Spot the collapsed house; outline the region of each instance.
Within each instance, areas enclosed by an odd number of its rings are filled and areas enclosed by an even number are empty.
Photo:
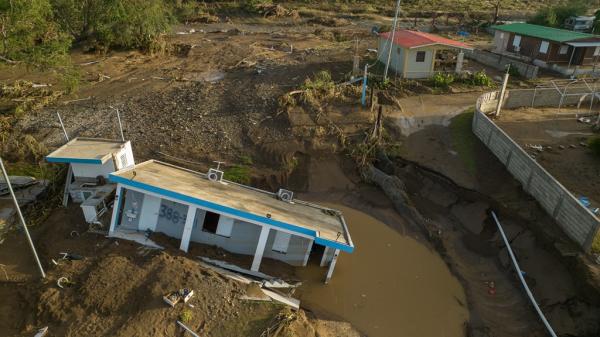
[[[494,41],[494,52],[520,60],[530,62],[537,66],[550,69],[566,75],[571,75],[595,72],[600,55],[600,36],[581,32],[523,23],[491,26],[495,30]]]
[[[80,203],[87,223],[97,222],[100,217],[108,210],[108,206],[114,196],[116,185],[108,182],[109,174],[135,164],[130,142],[104,139],[78,137],[71,140],[53,152],[46,156],[46,161],[52,163],[64,163],[69,164],[63,199],[63,205],[67,205],[69,196],[73,202]]]
[[[440,36],[423,32],[407,30],[398,30],[393,35],[393,43],[389,66],[394,71],[403,78],[417,79],[430,77],[439,72],[454,72],[459,73],[462,71],[464,56],[463,50],[472,50],[473,48],[464,43],[445,38]],[[378,60],[385,64],[388,58],[392,36],[391,31],[379,34]]]
[[[117,185],[116,194],[109,234],[116,237],[120,233],[149,231],[162,233],[173,238],[180,239],[180,249],[188,252],[189,246],[198,243],[217,246],[234,253],[254,256],[250,270],[258,272],[263,257],[279,260],[295,266],[306,266],[310,257],[321,266],[329,266],[326,276],[326,283],[331,277],[340,251],[352,252],[354,247],[342,214],[338,211],[294,199],[291,191],[281,190],[276,194],[224,180],[222,171],[210,170],[207,175],[158,161],[152,160],[109,174],[109,181]]]

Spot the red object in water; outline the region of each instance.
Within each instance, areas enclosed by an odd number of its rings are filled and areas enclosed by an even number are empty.
[[[394,44],[400,46],[407,48],[414,48],[433,45],[442,45],[459,48],[468,49],[472,49],[474,48],[462,42],[449,39],[436,35],[423,32],[407,30],[397,30],[394,36]],[[380,37],[390,40],[391,32],[380,33]]]
[[[490,281],[489,283],[488,281],[488,294],[492,296],[494,296],[496,294],[496,290],[495,283],[494,281]]]

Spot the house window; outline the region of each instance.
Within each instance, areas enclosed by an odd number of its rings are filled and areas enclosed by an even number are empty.
[[[289,243],[291,238],[291,234],[280,231],[276,231],[276,233],[273,244],[272,250],[281,253],[287,253],[287,251],[289,247]]]
[[[515,35],[513,41],[512,45],[515,47],[519,47],[520,45],[521,40],[521,36],[519,35]]]
[[[416,54],[416,62],[424,62],[425,60],[426,52],[424,51],[418,51]]]
[[[563,55],[567,53],[568,49],[568,46],[566,45],[561,45],[560,49],[559,50],[559,54]]]
[[[219,222],[220,216],[219,214],[208,211],[206,211],[203,223],[203,227],[202,227],[204,231],[216,234]]]
[[[594,51],[593,56],[597,56],[600,55],[600,47],[596,47]]]
[[[543,54],[546,54],[548,52],[549,46],[549,42],[545,41],[541,41],[539,52]]]
[[[397,54],[401,54],[401,48],[397,48]]]
[[[504,34],[505,33],[501,32],[499,34],[500,39],[504,39]]]

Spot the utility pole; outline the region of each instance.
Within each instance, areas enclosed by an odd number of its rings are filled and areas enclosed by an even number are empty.
[[[391,33],[389,46],[385,69],[384,72],[383,81],[386,82],[392,53],[393,42],[394,40],[397,23],[399,12],[401,1],[402,0],[397,0],[395,15],[393,23],[392,31]]]
[[[4,166],[2,159],[0,157],[0,167],[12,198],[20,221],[22,225],[27,238],[29,244],[35,259],[39,270],[43,279],[46,277],[44,270],[39,259],[34,245],[31,238],[26,224],[16,197],[13,190],[9,179],[8,174]]]

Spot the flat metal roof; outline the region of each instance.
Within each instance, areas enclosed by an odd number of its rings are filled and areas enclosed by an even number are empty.
[[[48,162],[63,163],[103,164],[111,158],[113,154],[119,152],[125,145],[128,141],[111,140],[107,139],[78,137],[71,140],[45,157]]]
[[[207,179],[206,174],[197,172],[155,160],[151,160],[110,174],[108,179],[113,182],[169,197],[200,206],[213,211],[251,222],[269,225],[313,237],[318,244],[349,252],[353,251],[354,247],[341,212],[294,199],[292,203],[279,200],[274,193],[261,190],[224,180],[220,182],[214,182]]]

